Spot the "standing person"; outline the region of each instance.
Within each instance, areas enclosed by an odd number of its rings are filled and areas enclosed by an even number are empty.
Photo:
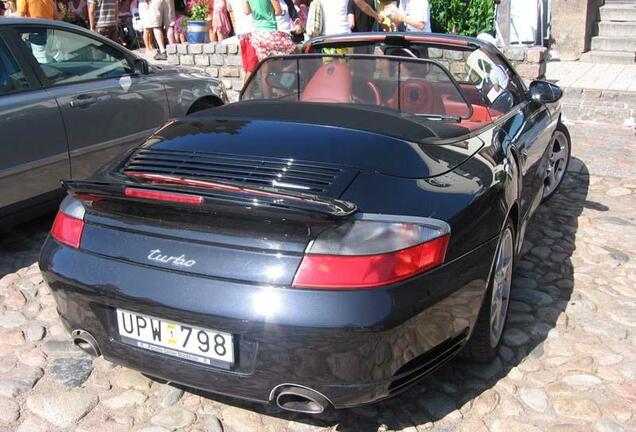
[[[405,24],[406,28],[406,31],[418,31],[431,32],[430,9],[428,0],[401,0],[397,11],[390,16],[391,20],[397,25]]]
[[[269,56],[290,54],[295,51],[295,47],[289,34],[277,29],[276,16],[282,15],[282,11],[279,0],[243,0],[243,9],[245,14],[252,15],[254,26],[254,30],[251,34],[250,39],[259,61],[262,61]],[[271,89],[267,84],[266,79],[269,74],[269,64],[265,64],[260,68],[261,76],[261,87],[265,97],[272,97]]]
[[[87,5],[85,0],[68,0],[68,10],[71,20],[70,22],[83,27],[87,27]]]
[[[98,33],[114,41],[119,43],[118,30],[118,14],[119,2],[116,0],[88,0],[88,14],[90,30]]]
[[[304,32],[300,19],[293,3],[291,0],[279,0],[280,6],[283,14],[276,16],[277,29],[286,33],[289,33],[294,43],[302,43]]]
[[[133,23],[133,16],[132,7],[136,0],[119,0],[119,6],[118,27],[121,33],[122,43],[127,49],[135,49],[137,38]]]
[[[19,17],[26,17],[46,19],[52,20],[57,19],[58,15],[55,0],[17,0],[17,12]]]
[[[257,55],[259,62],[272,55],[281,55],[293,53],[295,49],[294,45],[289,34],[277,29],[276,15],[282,15],[283,13],[279,0],[243,0],[244,14],[252,14],[254,29],[250,38]]]
[[[155,60],[167,60],[167,56],[163,33],[164,29],[166,31],[168,43],[175,44],[174,31],[174,26],[176,19],[174,0],[146,0],[149,1],[148,27],[152,28],[155,40],[159,48],[154,57]]]
[[[242,59],[242,66],[247,78],[255,69],[258,64],[258,59],[255,50],[250,41],[250,35],[254,28],[252,15],[244,13],[243,0],[227,0],[228,11],[232,17],[234,31],[239,41],[240,51]]]
[[[352,31],[355,32],[370,32],[374,31],[375,19],[369,15],[365,13],[357,6],[353,0],[350,0],[350,3],[353,15],[353,24]],[[375,11],[375,0],[364,0],[369,6],[371,8]]]
[[[211,41],[216,41],[220,42],[227,38],[230,33],[232,29],[231,24],[228,17],[227,9],[225,0],[214,0],[212,14],[212,28],[214,33],[213,38],[211,37]]]
[[[321,5],[323,12],[323,35],[331,35],[347,33],[351,33],[351,28],[349,20],[349,0],[322,0]],[[364,0],[352,0],[357,7],[366,15],[378,21],[383,18]]]
[[[20,15],[17,10],[17,6],[16,5],[15,0],[3,0],[4,10],[3,16],[8,17],[19,17]]]
[[[143,37],[144,45],[146,49],[146,55],[151,55],[156,52],[155,49],[153,37],[153,31],[150,26],[151,22],[149,3],[150,0],[139,0],[138,6],[139,20],[141,24],[143,33]]]

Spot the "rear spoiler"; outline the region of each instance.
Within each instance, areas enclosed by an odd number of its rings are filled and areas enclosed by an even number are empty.
[[[314,213],[339,218],[349,216],[357,211],[357,205],[343,200],[306,194],[293,194],[257,188],[249,188],[234,184],[188,179],[178,177],[140,173],[128,173],[127,177],[147,181],[106,181],[72,180],[61,181],[63,186],[68,193],[81,199],[100,198],[100,197],[140,201],[171,201],[171,204],[180,203],[184,205],[203,207],[219,204],[254,208],[261,207],[290,210],[307,213]],[[154,192],[156,196],[162,193],[171,194],[175,197],[183,197],[183,199],[165,200],[158,198],[145,198],[144,195],[149,196]]]

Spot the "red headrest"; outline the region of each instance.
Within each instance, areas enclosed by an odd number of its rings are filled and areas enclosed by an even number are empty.
[[[322,65],[316,72],[307,84],[300,98],[301,101],[308,102],[351,103],[351,72],[349,68],[345,63],[337,62],[330,62]]]

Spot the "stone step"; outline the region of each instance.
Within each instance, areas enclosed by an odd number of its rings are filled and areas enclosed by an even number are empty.
[[[601,36],[610,37],[622,37],[636,35],[636,22],[628,22],[606,21],[602,21],[597,23],[597,35]]]
[[[636,21],[636,4],[632,3],[630,4],[607,4],[599,8],[600,11],[601,21]]]
[[[592,50],[609,51],[619,51],[630,52],[633,54],[636,50],[636,36],[632,37],[615,37],[597,36],[592,38],[592,42],[591,47]]]
[[[585,53],[581,57],[581,61],[585,62],[594,63],[617,64],[635,64],[635,57],[634,53],[627,52],[609,51],[590,51]]]

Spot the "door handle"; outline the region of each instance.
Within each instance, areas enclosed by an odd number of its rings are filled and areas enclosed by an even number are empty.
[[[86,107],[91,105],[95,103],[96,102],[94,97],[87,95],[81,95],[77,97],[70,100],[70,106],[73,108]]]

